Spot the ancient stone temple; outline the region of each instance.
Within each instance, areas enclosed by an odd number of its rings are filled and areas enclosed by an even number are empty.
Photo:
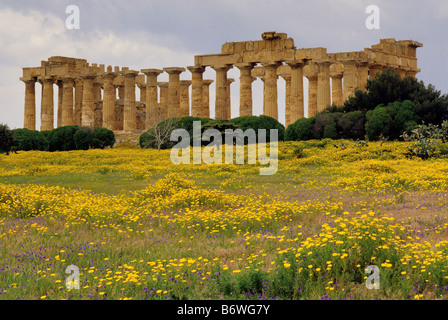
[[[216,89],[214,106],[215,118],[231,119],[230,85],[234,80],[227,77],[227,72],[234,67],[240,70],[239,85],[239,116],[253,115],[252,82],[259,77],[263,82],[263,114],[278,119],[279,112],[277,83],[280,76],[285,80],[285,113],[284,124],[289,125],[305,115],[304,94],[304,76],[308,82],[308,116],[312,116],[332,104],[340,105],[353,94],[356,88],[363,90],[367,79],[388,68],[396,69],[402,77],[408,76],[415,77],[420,70],[417,66],[416,49],[423,44],[410,40],[381,39],[379,43],[361,51],[351,52],[330,53],[324,48],[296,48],[293,40],[284,33],[266,32],[262,34],[262,40],[224,43],[221,53],[194,56],[194,66],[135,70],[124,67],[89,64],[86,60],[56,56],[42,62],[40,67],[23,68],[23,75],[20,79],[25,83],[24,128],[36,129],[36,100],[35,93],[36,81],[41,85],[41,130],[51,130],[56,126],[77,125],[90,127],[97,126],[105,127],[117,132],[140,133],[167,118],[187,116],[210,117],[209,85],[214,81]],[[216,80],[202,79],[207,66],[216,72]],[[169,82],[158,82],[158,76],[165,71],[169,77]],[[180,75],[185,72],[191,73],[191,80],[180,80]],[[58,91],[57,102],[53,99],[55,87]],[[136,100],[136,87],[141,95]]]

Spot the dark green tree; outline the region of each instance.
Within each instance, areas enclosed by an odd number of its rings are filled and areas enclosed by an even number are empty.
[[[15,149],[14,148],[17,144],[14,140],[13,136],[13,132],[9,129],[8,125],[4,124],[0,124],[0,152],[2,153],[6,153],[7,156],[12,151],[16,153],[17,153]]]

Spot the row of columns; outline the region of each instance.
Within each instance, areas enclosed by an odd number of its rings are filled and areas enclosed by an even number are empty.
[[[123,71],[124,85],[118,86],[113,83],[118,73],[109,68],[102,76],[102,82],[97,82],[98,74],[92,73],[83,74],[79,78],[63,77],[57,81],[52,77],[40,77],[27,80],[22,80],[25,84],[25,90],[24,127],[32,130],[36,130],[36,106],[35,83],[39,82],[42,86],[41,105],[41,131],[54,129],[54,93],[53,88],[54,84],[58,84],[57,121],[57,126],[78,125],[89,127],[93,127],[95,123],[95,103],[101,99],[101,89],[103,89],[102,126],[112,130],[117,130],[115,108],[117,89],[119,97],[123,99],[123,130],[137,130],[137,114],[135,93],[136,79],[139,72],[130,70]],[[192,104],[192,116],[205,117],[210,117],[209,102],[209,87],[213,80],[203,80],[201,76],[201,82],[193,80],[180,80],[179,74],[186,70],[182,68],[167,68],[163,69],[145,69],[141,71],[147,76],[147,82],[140,86],[140,101],[145,103],[146,111],[145,128],[149,129],[159,122],[170,117],[181,117],[190,115],[190,107],[189,86],[193,84],[195,99]],[[169,82],[157,82],[157,76],[165,70],[169,75]],[[158,88],[160,88],[160,103],[158,95]],[[200,100],[198,100],[198,91]]]
[[[310,117],[323,110],[331,104],[340,105],[353,94],[356,88],[363,90],[369,77],[373,77],[379,72],[385,69],[385,66],[370,65],[364,61],[349,60],[341,62],[344,67],[342,72],[336,73],[330,73],[330,66],[335,62],[321,59],[311,61],[315,71],[305,75],[308,80],[308,116]],[[285,107],[285,124],[289,125],[298,119],[304,117],[304,95],[303,88],[304,66],[311,63],[304,60],[285,61],[290,68],[290,73],[282,75],[286,84]],[[278,119],[278,110],[277,69],[283,62],[272,61],[267,63],[262,63],[264,75],[259,77],[263,82],[263,114]],[[229,84],[227,73],[234,65],[213,65],[212,66],[216,73],[216,89],[215,118],[230,119]],[[240,71],[240,116],[252,115],[252,83],[256,78],[250,74],[256,63],[239,63],[235,64]],[[194,78],[200,81],[204,67],[188,67],[192,70]],[[402,76],[415,76],[416,73],[401,71]],[[200,91],[193,91],[193,100],[195,94],[200,95]]]
[[[53,84],[58,84],[58,126],[75,125],[93,127],[95,123],[95,102],[101,99],[101,90],[103,89],[102,127],[117,131],[116,116],[116,99],[117,87],[119,96],[124,101],[122,130],[137,130],[137,114],[135,92],[137,72],[126,68],[121,73],[125,84],[118,86],[113,82],[119,73],[110,66],[101,76],[102,82],[98,81],[98,73],[86,73],[77,78],[71,77],[63,77],[55,81],[54,77],[41,76],[37,79],[25,80],[25,120],[24,127],[35,130],[36,116],[35,81],[42,83],[41,119],[41,130],[52,130],[54,125]],[[287,126],[304,116],[304,101],[303,76],[307,77],[309,83],[308,90],[308,116],[313,116],[332,103],[339,105],[354,93],[355,88],[364,88],[369,76],[373,77],[385,67],[352,60],[343,61],[343,72],[330,73],[330,66],[333,62],[326,60],[312,60],[312,72],[304,73],[304,66],[310,63],[305,60],[284,61],[290,68],[290,73],[283,75],[286,85],[285,108],[285,120]],[[182,117],[190,115],[196,117],[210,117],[209,86],[213,81],[203,79],[204,66],[191,66],[186,68],[192,73],[191,80],[180,80],[180,74],[186,70],[185,68],[144,69],[140,71],[146,75],[146,83],[140,85],[140,101],[145,103],[146,107],[145,129],[150,128],[162,120],[172,117]],[[230,85],[234,80],[227,77],[227,72],[234,66],[231,64],[210,66],[216,71],[215,118],[230,119],[231,114],[230,95]],[[274,61],[262,64],[264,68],[263,83],[263,114],[278,119],[277,86],[277,69],[283,62]],[[252,97],[252,82],[257,78],[251,75],[256,63],[238,63],[234,65],[240,70],[240,116],[249,116],[253,114]],[[164,70],[169,76],[169,82],[158,82],[157,78]],[[191,112],[190,111],[189,85],[192,87]],[[403,72],[403,76],[412,75]],[[157,94],[160,88],[160,100]]]

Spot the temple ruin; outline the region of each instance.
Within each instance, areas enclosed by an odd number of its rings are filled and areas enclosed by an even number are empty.
[[[332,104],[341,105],[357,88],[364,89],[367,79],[388,68],[396,69],[402,77],[409,76],[414,77],[421,70],[417,68],[416,48],[423,47],[421,43],[410,40],[381,39],[379,43],[361,51],[351,52],[327,53],[327,48],[296,48],[293,40],[284,33],[266,32],[262,34],[262,40],[224,43],[220,54],[195,55],[193,66],[135,70],[124,67],[90,64],[86,60],[56,56],[41,62],[41,66],[23,68],[23,75],[20,79],[25,85],[24,128],[36,130],[36,109],[35,82],[41,83],[42,92],[41,99],[40,130],[52,130],[55,124],[54,84],[58,90],[56,126],[76,125],[89,127],[98,126],[125,133],[136,134],[148,129],[166,118],[187,116],[210,117],[209,85],[214,81],[216,90],[214,108],[216,118],[230,119],[230,83],[235,80],[227,77],[227,71],[236,66],[240,72],[239,116],[248,116],[253,114],[252,82],[259,77],[263,82],[263,114],[278,119],[278,92],[277,83],[279,76],[285,80],[285,125],[289,125],[305,115],[304,97],[304,76],[308,81],[308,116],[312,116]],[[216,72],[216,80],[202,79],[207,66]],[[165,71],[169,76],[169,82],[158,82],[158,76]],[[188,70],[191,74],[191,80],[180,80],[180,75]],[[136,101],[136,86],[140,91],[140,100]]]

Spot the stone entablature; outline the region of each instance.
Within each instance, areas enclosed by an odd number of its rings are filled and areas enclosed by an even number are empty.
[[[84,59],[55,56],[41,62],[41,67],[23,68],[23,75],[20,79],[25,83],[25,111],[24,128],[36,129],[35,82],[41,83],[42,89],[41,114],[41,131],[54,129],[55,110],[53,95],[54,85],[58,88],[57,115],[57,125],[101,126],[117,131],[133,132],[149,129],[157,123],[169,117],[193,116],[210,117],[209,85],[215,80],[215,118],[230,119],[230,97],[231,83],[235,80],[227,78],[227,72],[234,67],[240,70],[240,93],[239,116],[253,115],[252,82],[259,77],[263,82],[263,114],[278,119],[278,96],[277,81],[280,76],[286,82],[285,103],[285,124],[289,125],[305,115],[304,96],[304,76],[308,81],[308,115],[312,116],[333,103],[339,105],[354,93],[356,88],[363,88],[367,79],[388,68],[396,69],[402,77],[415,75],[421,70],[417,68],[416,49],[423,44],[410,40],[381,39],[379,43],[361,51],[351,52],[327,53],[327,48],[296,48],[293,40],[284,33],[266,32],[262,34],[262,40],[224,43],[220,54],[195,55],[193,66],[135,70],[124,67],[90,64]],[[216,80],[202,79],[207,67],[216,71]],[[156,79],[165,71],[169,76],[169,82],[160,82]],[[180,80],[180,75],[188,70],[191,74],[191,80]],[[140,99],[136,100],[136,86],[140,92]]]

